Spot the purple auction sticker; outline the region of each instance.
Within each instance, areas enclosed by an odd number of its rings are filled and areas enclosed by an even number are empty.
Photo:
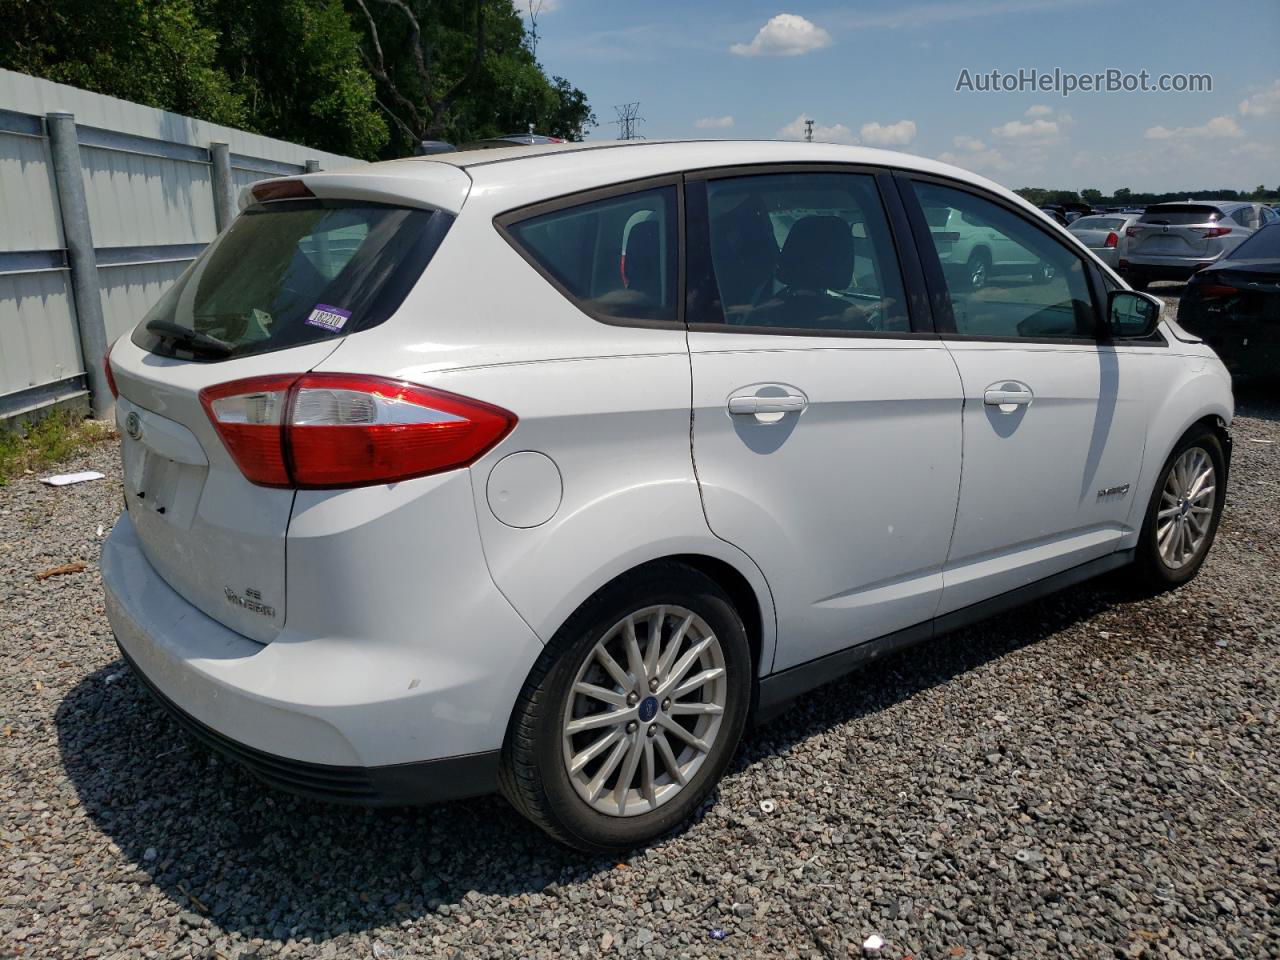
[[[317,304],[304,323],[315,326],[335,332],[341,330],[351,315],[350,311],[326,304]]]

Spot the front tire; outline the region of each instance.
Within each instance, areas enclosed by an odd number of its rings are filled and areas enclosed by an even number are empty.
[[[1156,590],[1172,589],[1189,581],[1198,573],[1215,538],[1225,498],[1226,463],[1221,440],[1209,426],[1199,424],[1183,436],[1163,466],[1149,504],[1137,548],[1136,571],[1143,583]]]
[[[562,843],[591,854],[615,854],[656,839],[687,819],[715,786],[733,756],[745,725],[752,692],[752,659],[744,625],[727,596],[711,578],[684,564],[664,562],[648,566],[598,591],[557,632],[533,668],[513,712],[502,754],[500,789],[517,810]]]

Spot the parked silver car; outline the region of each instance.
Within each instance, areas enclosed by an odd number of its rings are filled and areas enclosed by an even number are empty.
[[[1141,217],[1141,213],[1095,215],[1081,217],[1070,224],[1068,230],[1110,267],[1116,268],[1126,246],[1125,230]]]
[[[1185,280],[1198,270],[1212,263],[1233,249],[1260,227],[1280,220],[1275,211],[1260,203],[1232,201],[1189,201],[1150,205],[1137,222],[1126,229],[1127,250],[1119,260],[1119,269],[1133,288],[1142,290],[1153,280]]]

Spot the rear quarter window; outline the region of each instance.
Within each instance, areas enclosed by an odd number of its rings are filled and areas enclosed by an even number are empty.
[[[552,210],[543,205],[530,211],[517,211],[499,218],[498,226],[512,245],[569,300],[589,315],[602,320],[677,322],[678,268],[677,197],[675,186],[664,186],[580,203],[556,202]]]
[[[216,239],[150,310],[132,336],[133,343],[153,353],[201,361],[226,360],[340,337],[381,324],[395,311],[428,264],[454,218],[446,212],[374,204],[312,199],[272,202],[249,208]]]

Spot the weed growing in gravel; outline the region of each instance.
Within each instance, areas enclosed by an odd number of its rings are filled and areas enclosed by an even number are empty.
[[[65,460],[92,445],[114,439],[115,434],[109,425],[89,420],[68,411],[58,411],[22,428],[0,427],[0,486],[28,471],[32,471]]]

